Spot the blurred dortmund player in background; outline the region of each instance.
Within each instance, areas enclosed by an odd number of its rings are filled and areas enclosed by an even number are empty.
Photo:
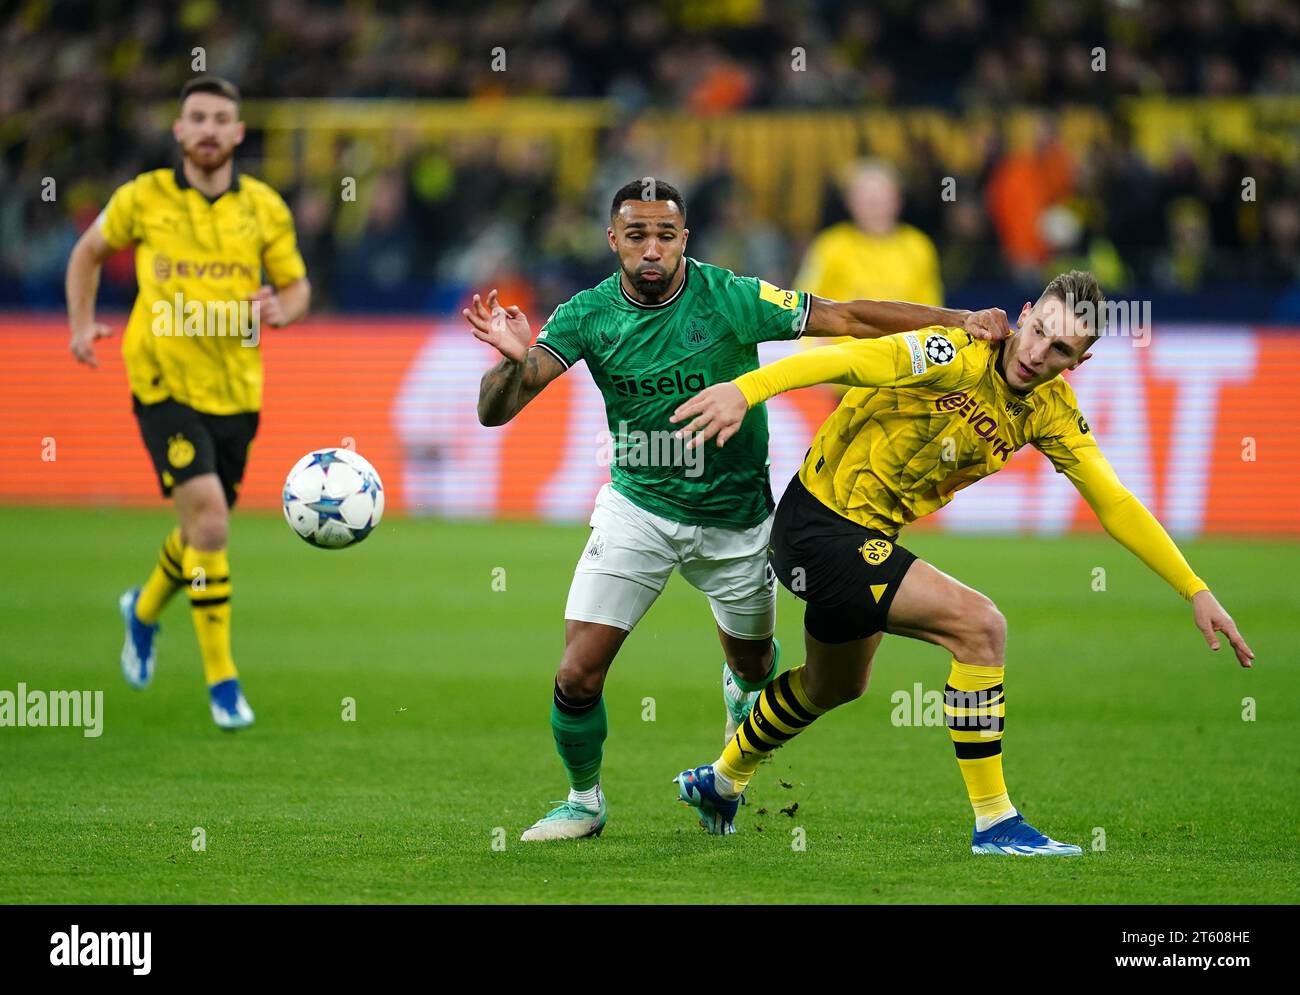
[[[1100,449],[1062,373],[1083,363],[1106,326],[1101,292],[1093,275],[1073,270],[1052,280],[1034,305],[1024,304],[1016,332],[1000,344],[975,340],[961,329],[936,327],[867,342],[853,342],[792,356],[708,389],[679,408],[672,418],[700,443],[716,436],[720,447],[739,431],[749,409],[784,391],[831,381],[853,387],[818,431],[801,469],[783,495],[772,528],[772,565],[783,584],[805,602],[806,665],[785,672],[767,687],[717,761],[678,774],[679,796],[698,811],[706,828],[734,819],[740,795],[764,758],[808,727],[818,716],[863,694],[884,631],[937,644],[952,653],[943,711],[975,816],[972,850],[978,854],[1079,855],[1081,848],[1053,840],[1026,823],[1010,801],[1002,770],[1006,621],[990,599],[931,566],[897,543],[899,530],[951,501],[957,491],[1003,468],[1016,450],[1032,444],[1076,487],[1108,532],[1193,605],[1195,623],[1213,650],[1221,646],[1215,632],[1225,632],[1242,667],[1250,667],[1254,656],[1228,615],[1153,515],[1123,486]],[[1067,674],[1082,689],[1089,686],[1080,674]]]
[[[851,217],[820,232],[811,242],[793,284],[797,289],[825,298],[840,300],[867,298],[904,300],[938,307],[944,305],[938,253],[931,238],[916,227],[900,221],[903,199],[898,173],[888,162],[872,159],[856,163],[844,187],[844,201]]]
[[[249,726],[255,718],[242,692],[231,651],[228,522],[257,428],[264,380],[258,337],[261,322],[281,328],[307,313],[311,291],[288,207],[270,186],[236,171],[232,155],[245,136],[235,85],[207,75],[190,80],[181,91],[180,114],[172,129],[183,156],[180,166],[143,173],[119,187],[100,216],[79,239],[67,264],[66,289],[72,352],[79,362],[95,367],[94,343],[110,331],[95,319],[95,300],[101,266],[116,250],[134,243],[138,291],[123,339],[122,350],[138,425],[165,495],[174,499],[178,524],[167,537],[146,584],[122,595],[119,604],[127,634],[120,659],[127,682],[139,689],[147,688],[154,672],[159,617],[172,595],[187,585],[214,721],[225,730]],[[271,285],[260,283],[265,269]]]

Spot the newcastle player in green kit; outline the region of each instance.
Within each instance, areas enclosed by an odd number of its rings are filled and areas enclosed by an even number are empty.
[[[874,337],[935,325],[964,327],[977,338],[1001,339],[1008,329],[1001,310],[970,312],[895,302],[829,302],[687,258],[686,204],[674,186],[651,178],[626,184],[613,198],[607,241],[620,266],[607,280],[560,305],[534,339],[528,319],[517,307],[501,306],[494,291],[463,311],[477,338],[495,347],[505,358],[482,378],[477,414],[485,426],[507,423],[552,380],[583,360],[604,398],[612,443],[611,480],[597,495],[588,543],[579,558],[565,610],[565,649],[556,677],[551,713],[552,732],[570,783],[568,798],[522,834],[525,841],[586,837],[601,833],[608,817],[599,775],[608,723],[602,694],[606,675],[622,643],[661,592],[674,568],[709,599],[725,659],[723,681],[728,739],[777,670],[780,646],[775,643],[775,582],[766,558],[773,500],[768,480],[766,411],[757,405],[725,449],[685,450],[668,419],[678,405],[701,390],[758,368],[758,342],[812,336]]]

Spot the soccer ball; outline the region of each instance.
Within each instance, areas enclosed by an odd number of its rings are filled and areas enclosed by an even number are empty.
[[[355,544],[366,538],[380,522],[384,508],[384,493],[379,475],[369,462],[350,449],[323,449],[309,453],[297,462],[287,476],[283,491],[283,506],[285,517],[293,531],[306,542],[321,548],[336,549]]]

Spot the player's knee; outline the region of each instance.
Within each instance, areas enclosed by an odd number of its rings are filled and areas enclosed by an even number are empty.
[[[820,690],[820,694],[815,700],[819,707],[836,708],[862,697],[867,688],[868,676],[863,674],[860,678],[856,677],[846,676],[833,684]]]
[[[963,623],[959,647],[955,654],[960,661],[973,664],[998,666],[1003,664],[1007,630],[1005,617],[991,600],[982,595],[973,595],[964,607],[962,614]]]
[[[867,689],[870,677],[869,672],[861,675],[852,677],[845,687],[846,702],[858,699],[864,695]]]
[[[557,683],[562,694],[566,697],[576,701],[586,701],[598,697],[603,691],[607,668],[592,666],[566,654],[557,673]]]
[[[229,532],[228,513],[224,506],[213,506],[200,509],[184,531],[187,543],[197,549],[211,551],[223,549],[227,546]]]
[[[742,651],[729,650],[726,655],[726,661],[731,672],[744,681],[751,683],[759,683],[766,677],[771,668],[772,656],[769,648],[765,646],[751,650],[747,649]]]
[[[866,691],[870,675],[870,657],[860,665],[855,661],[838,654],[828,660],[825,656],[815,659],[810,658],[804,669],[802,684],[805,691],[814,705],[821,709],[831,710],[860,698]]]

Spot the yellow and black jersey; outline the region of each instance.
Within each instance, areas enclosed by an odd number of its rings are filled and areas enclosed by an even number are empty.
[[[852,222],[845,221],[824,230],[813,239],[794,283],[797,289],[831,300],[850,300],[865,298],[908,301],[942,307],[943,297],[938,254],[930,238],[912,225],[899,224],[888,235],[870,236]]]
[[[234,173],[231,187],[212,202],[187,182],[181,168],[145,172],[116,190],[97,222],[107,243],[114,249],[135,243],[138,292],[121,347],[132,392],[144,405],[171,399],[205,413],[221,415],[258,411],[262,401],[263,369],[257,338],[240,329],[231,306],[251,297],[261,285],[264,269],[271,284],[282,288],[305,276],[305,266],[298,251],[291,213],[283,200],[270,186],[254,178]]]
[[[940,277],[939,257],[931,239],[919,229],[907,224],[898,224],[888,235],[869,235],[850,220],[830,226],[817,235],[810,245],[793,285],[800,290],[833,301],[845,301],[863,298],[906,301],[938,307],[943,305],[943,289]],[[830,338],[803,338],[804,346],[815,347],[852,341],[849,336]]]
[[[944,506],[961,489],[998,470],[1024,445],[1034,445],[1075,485],[1107,530],[1187,598],[1204,587],[1158,522],[1120,482],[1101,451],[1069,385],[1060,376],[1026,393],[1014,391],[999,369],[1000,346],[971,338],[961,329],[937,327],[813,350],[747,373],[734,381],[752,406],[780,392],[817,383],[839,383],[853,387],[818,432],[798,476],[807,490],[827,507],[859,525],[894,536],[906,525]]]

